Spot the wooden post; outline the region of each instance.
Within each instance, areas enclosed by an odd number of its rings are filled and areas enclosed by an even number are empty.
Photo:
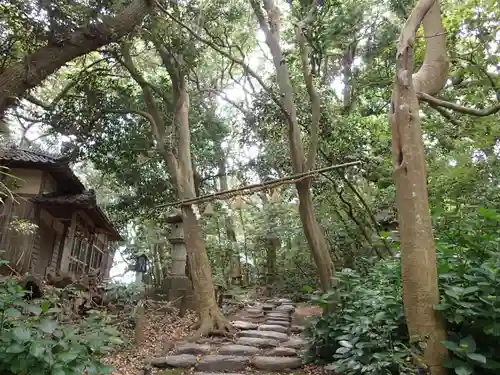
[[[61,257],[61,266],[60,270],[63,272],[68,272],[69,268],[70,258],[74,240],[76,230],[76,226],[77,212],[74,212],[72,215],[70,227],[68,233],[64,246],[63,253]]]
[[[135,314],[135,345],[137,346],[143,343],[144,339],[145,339],[144,335],[145,317],[145,308],[142,300],[140,301],[139,301],[136,307]]]

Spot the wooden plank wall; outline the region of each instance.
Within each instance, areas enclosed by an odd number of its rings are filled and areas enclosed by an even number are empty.
[[[38,235],[38,230],[27,234],[19,229],[15,223],[16,219],[24,219],[33,220],[35,212],[35,206],[25,197],[18,196],[14,202],[10,197],[1,207],[0,212],[0,248],[4,252],[0,254],[1,258],[10,261],[9,266],[21,274],[32,270],[30,267],[32,260],[36,260],[37,256],[36,249],[36,239]]]

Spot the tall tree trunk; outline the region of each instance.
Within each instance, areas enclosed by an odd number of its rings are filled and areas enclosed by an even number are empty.
[[[207,335],[215,331],[229,331],[231,326],[218,307],[214,287],[210,263],[206,251],[202,233],[202,229],[194,212],[192,205],[185,205],[181,207],[183,216],[187,251],[192,282],[198,304],[199,328],[195,336]],[[185,81],[179,68],[176,72],[170,71],[175,101],[175,116],[179,137],[178,149],[179,167],[176,171],[177,188],[181,199],[187,199],[196,197],[193,175],[190,149],[189,108],[189,99],[185,85]]]
[[[320,113],[320,99],[313,83],[313,79],[308,64],[308,50],[303,32],[314,18],[314,13],[318,4],[318,0],[313,0],[311,8],[306,17],[297,27],[296,32],[297,42],[300,48],[303,75],[311,105],[310,147],[306,156],[302,142],[297,116],[297,110],[294,101],[294,96],[286,61],[280,45],[280,11],[273,0],[263,0],[263,6],[267,14],[267,20],[262,11],[258,0],[252,0],[251,4],[260,26],[266,37],[266,42],[272,55],[282,99],[281,108],[286,118],[288,125],[288,133],[293,173],[300,173],[314,169],[318,144],[318,132]],[[311,185],[310,179],[295,183],[299,198],[299,210],[304,232],[315,261],[323,290],[328,290],[332,286],[333,266],[327,244],[317,220],[310,189]]]
[[[23,94],[28,90],[39,85],[43,80],[67,63],[76,58],[96,50],[101,47],[117,41],[132,31],[137,25],[141,23],[144,17],[152,11],[155,2],[151,0],[133,0],[131,4],[125,8],[114,17],[99,24],[91,24],[63,36],[60,43],[49,43],[28,56],[22,61],[13,63],[5,68],[0,75],[0,117],[2,117],[9,106],[15,103],[15,99]]]
[[[441,90],[447,80],[448,63],[444,33],[438,0],[420,0],[411,13],[402,31],[398,47],[396,73],[391,105],[392,151],[396,189],[396,199],[400,229],[403,291],[403,303],[411,341],[425,341],[424,361],[433,375],[446,374],[443,364],[448,352],[440,343],[446,336],[444,324],[434,309],[434,305],[439,302],[436,263],[436,253],[429,209],[424,148],[420,123],[417,93],[434,94]],[[418,72],[413,75],[413,47],[416,31],[423,22],[426,45],[426,51],[424,63]]]
[[[234,221],[232,216],[226,214],[225,220],[226,232],[227,238],[230,244],[230,270],[231,284],[236,285],[241,285],[242,283],[241,263],[237,240],[236,237]],[[228,186],[226,164],[226,157],[221,149],[221,157],[219,167],[219,171],[220,187],[221,191],[229,190]]]

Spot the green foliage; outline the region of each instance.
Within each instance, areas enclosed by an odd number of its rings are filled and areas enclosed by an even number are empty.
[[[135,304],[141,297],[144,291],[144,285],[135,283],[125,283],[118,281],[113,281],[113,280],[105,284],[106,298],[110,300],[119,305],[128,305]]]
[[[334,290],[324,295],[314,297],[312,301],[331,312],[325,314],[320,318],[314,318],[306,331],[313,343],[309,355],[317,361],[331,363],[327,368],[343,374],[414,374],[415,368],[410,350],[407,344],[408,337],[401,297],[400,263],[397,259],[377,263],[366,276],[348,268],[337,273],[338,286]]]
[[[310,355],[314,360],[330,363],[329,368],[344,374],[413,374],[419,363],[421,347],[410,346],[401,297],[402,293],[399,259],[380,261],[365,275],[347,268],[337,274],[339,284],[336,289],[322,296],[315,296],[312,301],[321,306],[329,309],[327,313],[313,321],[307,331],[312,340]],[[455,222],[438,234],[438,266],[441,300],[436,308],[448,322],[448,340],[442,343],[450,352],[451,358],[444,365],[453,369],[457,375],[469,374],[488,375],[497,373],[500,366],[500,305],[498,299],[500,292],[500,217],[495,210],[480,208],[460,222]]]
[[[81,375],[85,371],[89,374],[110,374],[112,369],[100,362],[101,357],[111,351],[113,346],[122,343],[117,330],[110,326],[106,315],[95,313],[79,321],[68,321],[64,319],[59,308],[55,307],[48,299],[28,302],[24,300],[25,292],[20,284],[11,279],[0,282],[0,373],[7,375],[48,375]]]

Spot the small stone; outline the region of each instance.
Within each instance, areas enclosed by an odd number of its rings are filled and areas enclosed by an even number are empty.
[[[163,357],[154,358],[150,360],[150,364],[155,367],[164,369],[165,368],[189,368],[195,365],[197,362],[196,356],[189,354],[178,354],[180,355],[175,355]]]
[[[287,315],[272,313],[274,314],[268,314],[266,317],[270,320],[280,320],[289,321],[291,320],[291,316],[287,314]]]
[[[293,304],[293,301],[289,299],[282,298],[278,300],[278,303],[285,304]]]
[[[267,320],[266,323],[268,325],[278,325],[284,327],[289,327],[290,323],[288,321],[272,320]]]
[[[291,332],[294,333],[300,333],[304,331],[306,327],[298,325],[293,325],[291,328]]]
[[[300,358],[296,357],[279,357],[261,356],[253,357],[252,364],[255,368],[268,371],[281,371],[289,369],[296,369],[302,365]]]
[[[239,334],[240,337],[254,337],[259,338],[272,339],[280,341],[285,341],[288,339],[288,335],[284,333],[272,331],[241,331]]]
[[[192,355],[209,354],[212,349],[210,345],[206,344],[185,343],[180,345],[175,350],[176,354],[194,354]]]
[[[263,338],[251,337],[240,337],[236,342],[235,344],[238,345],[249,346],[253,346],[259,348],[269,348],[278,346],[279,342],[276,340]]]
[[[247,366],[249,362],[249,357],[243,356],[216,355],[215,355],[208,355],[201,358],[198,362],[196,369],[203,372],[223,372],[240,371],[244,370]]]
[[[301,338],[292,338],[282,344],[283,347],[287,347],[291,348],[300,349],[306,346],[307,345],[307,341]]]
[[[254,323],[242,321],[235,321],[231,323],[233,327],[238,329],[245,330],[254,330],[258,328],[258,325]]]
[[[272,331],[276,332],[287,333],[289,328],[279,325],[264,324],[259,326],[258,330],[263,331]]]
[[[218,354],[231,355],[254,355],[261,351],[260,350],[260,349],[253,346],[228,344],[228,345],[223,346],[219,349]]]

